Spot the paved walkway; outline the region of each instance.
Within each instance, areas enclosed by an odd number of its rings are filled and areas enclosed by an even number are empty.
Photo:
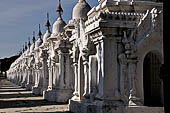
[[[6,80],[0,80],[0,113],[45,113],[68,113],[68,105],[61,104],[53,102],[49,102],[44,100],[43,99],[41,96],[37,96],[33,95],[31,91],[26,91],[25,89],[21,88],[18,86]]]

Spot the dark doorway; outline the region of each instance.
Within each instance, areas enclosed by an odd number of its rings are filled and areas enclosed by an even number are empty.
[[[160,60],[156,54],[151,52],[152,53],[147,54],[144,60],[143,70],[143,74],[144,90],[144,105],[147,106],[155,106],[153,107],[159,106],[159,107],[163,106],[162,95],[163,91],[162,93],[162,86],[161,79],[159,77],[161,62]]]

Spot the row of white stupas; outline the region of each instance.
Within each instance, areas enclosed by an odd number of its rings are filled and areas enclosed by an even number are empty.
[[[75,56],[79,50],[72,48],[72,44],[73,40],[77,40],[78,42],[83,44],[80,46],[86,46],[80,41],[84,41],[83,40],[73,35],[77,32],[82,32],[77,29],[77,26],[80,26],[80,23],[82,20],[83,26],[86,19],[87,21],[87,14],[91,8],[88,3],[84,0],[79,0],[73,9],[72,20],[70,20],[68,26],[62,18],[63,9],[59,0],[59,5],[57,9],[58,14],[58,18],[54,23],[52,27],[52,32],[50,29],[49,15],[47,13],[47,20],[46,25],[47,29],[43,37],[40,29],[40,25],[39,24],[38,40],[35,39],[35,32],[33,32],[33,43],[28,42],[28,44],[24,47],[22,55],[13,63],[8,71],[8,79],[28,90],[32,90],[34,94],[43,95],[46,100],[52,101],[63,102],[67,102],[72,97],[74,90],[74,78],[73,76],[74,70],[71,66],[78,62],[74,62],[72,57],[76,57]],[[69,28],[73,26],[75,28]],[[77,44],[74,46],[78,46]],[[81,29],[84,30],[84,28]]]
[[[57,11],[59,14],[58,18],[52,26],[52,32],[50,29],[50,23],[48,18],[46,24],[47,30],[43,37],[39,26],[39,37],[36,41],[34,35],[32,44],[28,43],[28,47],[16,61],[11,66],[7,73],[8,79],[28,90],[32,90],[33,93],[39,95],[43,95],[43,98],[49,101],[64,102],[69,102],[70,111],[77,113],[125,113],[127,106],[131,105],[138,106],[143,105],[144,101],[143,75],[143,64],[145,56],[151,50],[157,51],[162,54],[162,20],[162,4],[148,0],[99,0],[99,5],[92,8],[89,5],[85,0],[79,0],[73,9],[72,18],[67,25],[62,18],[63,9],[62,8],[60,2]]]

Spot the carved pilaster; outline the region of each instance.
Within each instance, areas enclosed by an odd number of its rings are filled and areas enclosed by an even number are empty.
[[[49,74],[47,62],[48,56],[47,50],[42,50],[42,57],[41,55],[43,63],[42,66],[43,64],[43,90],[47,90],[49,81]]]

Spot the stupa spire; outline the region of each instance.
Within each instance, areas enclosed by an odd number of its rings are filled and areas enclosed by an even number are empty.
[[[86,0],[80,0],[77,2],[86,2]]]
[[[33,31],[33,38],[32,39],[33,43],[35,43],[35,39],[36,41],[35,36],[35,31]]]
[[[38,35],[41,40],[42,33],[41,32],[40,23],[39,25],[39,30]]]
[[[25,48],[23,44],[23,50],[22,50],[24,54]]]
[[[25,42],[25,50],[27,50],[27,42]]]
[[[58,14],[59,12],[59,14],[60,19],[63,12],[63,10],[61,4],[61,0],[59,0],[59,5],[57,9]]]
[[[50,27],[51,25],[49,21],[49,13],[47,13],[47,21],[45,25],[47,28],[50,33]]]
[[[28,37],[28,45],[29,49],[31,45],[30,41],[30,37]]]

